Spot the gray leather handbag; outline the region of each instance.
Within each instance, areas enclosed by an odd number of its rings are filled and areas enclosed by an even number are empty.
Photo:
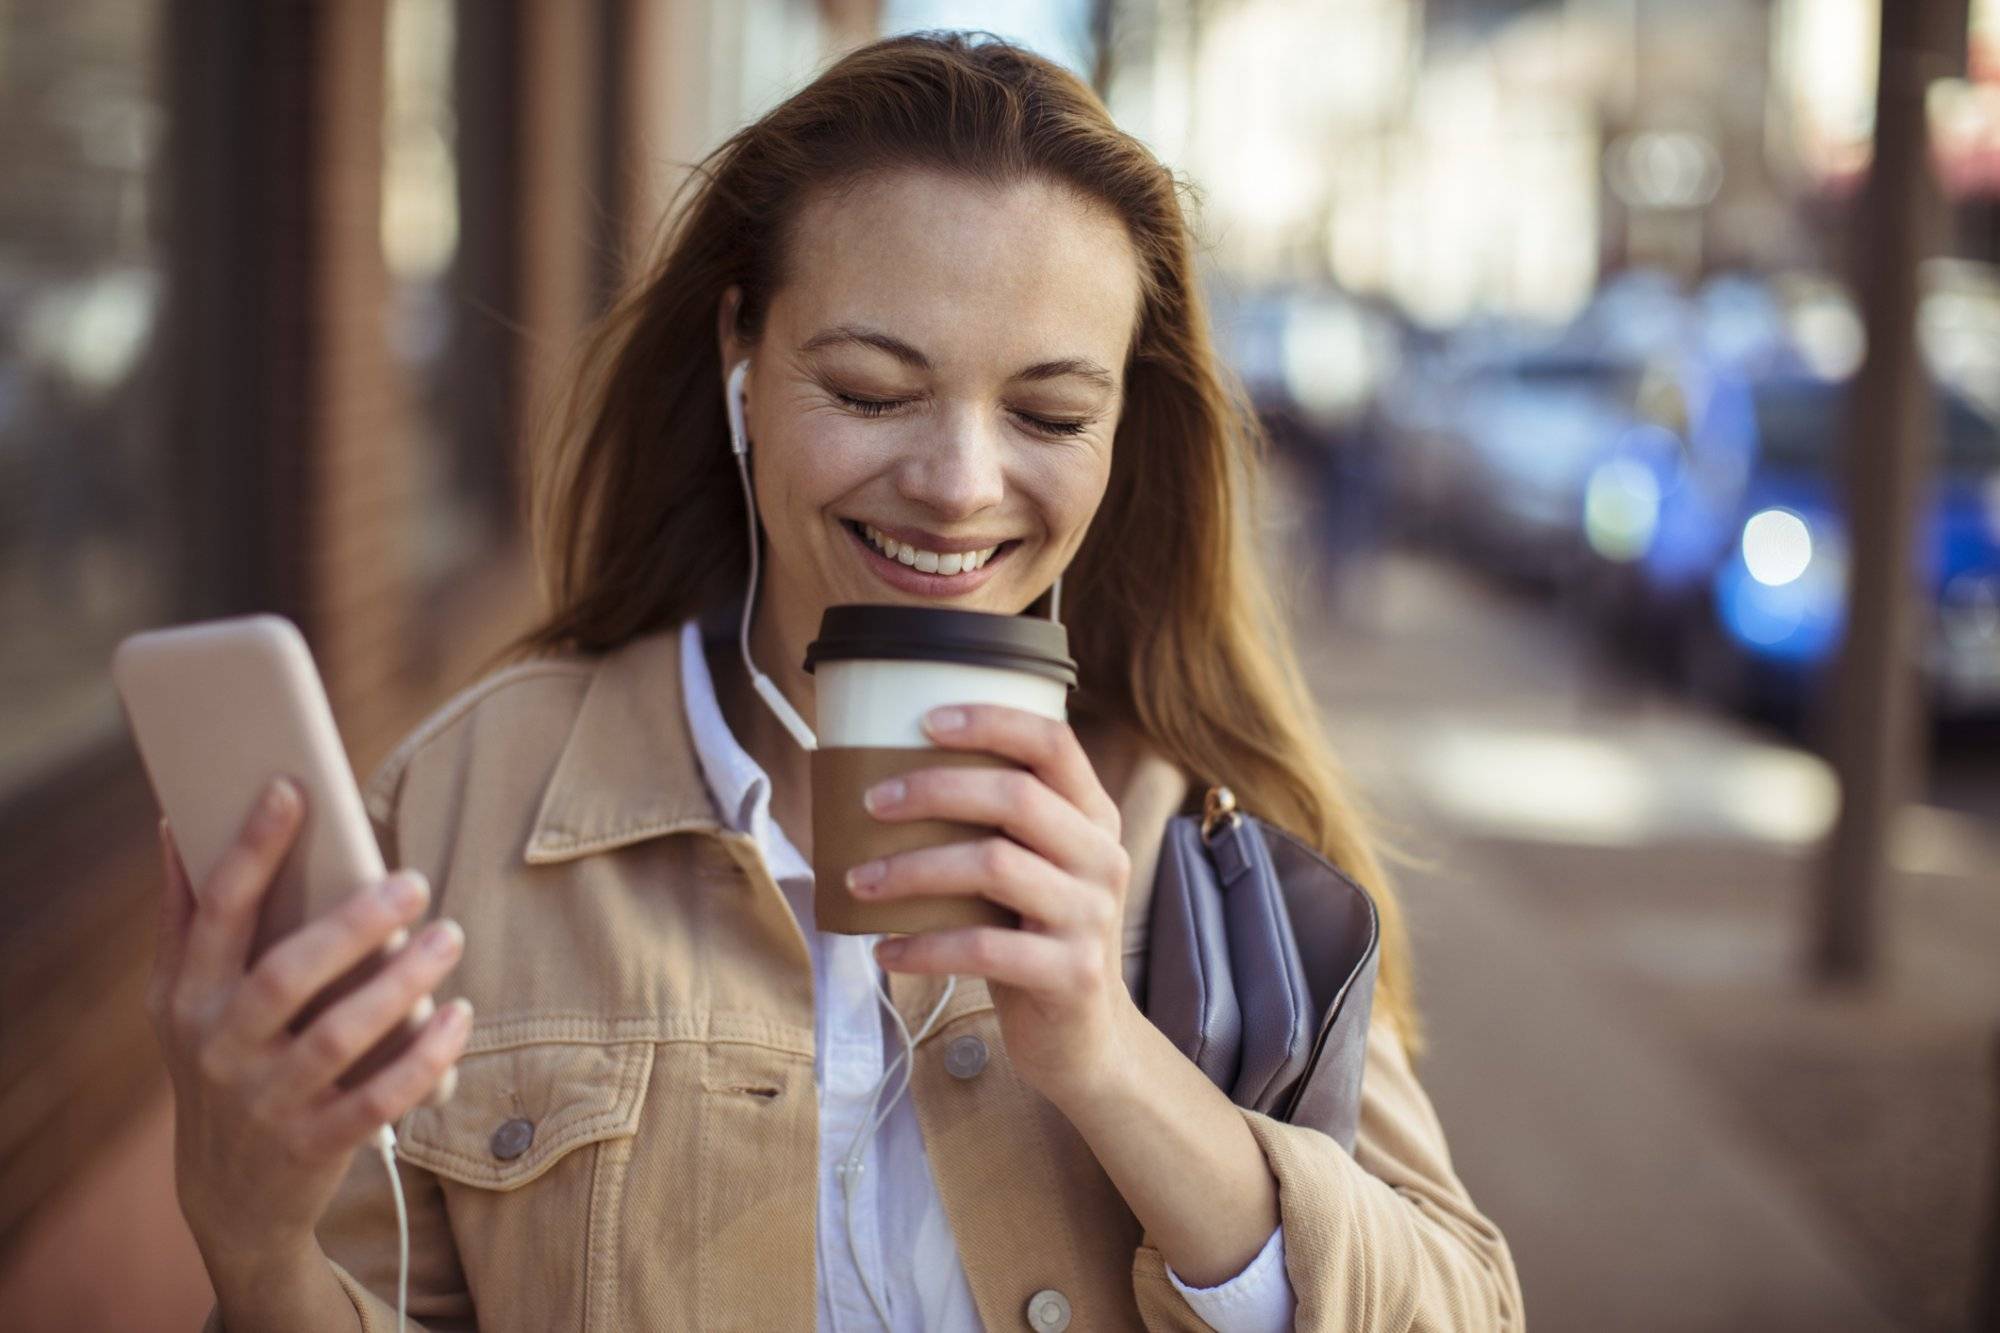
[[[1235,1104],[1327,1133],[1352,1152],[1358,1125],[1367,1033],[1379,958],[1379,917],[1369,894],[1317,852],[1281,829],[1238,809],[1228,787],[1210,787],[1201,816],[1177,815],[1168,821],[1153,891],[1142,1010]]]

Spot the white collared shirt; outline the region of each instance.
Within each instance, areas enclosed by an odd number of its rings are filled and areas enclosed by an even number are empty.
[[[864,1170],[853,1196],[853,1231],[860,1262],[851,1253],[837,1164],[869,1113],[869,1099],[891,1052],[901,1053],[901,1041],[875,991],[880,972],[872,950],[880,935],[847,935],[816,930],[812,869],[770,814],[770,779],[734,738],[721,713],[704,652],[699,620],[682,625],[681,646],[685,708],[702,772],[726,825],[751,837],[794,910],[811,950],[816,1014],[815,1071],[820,1111],[818,1266],[818,1328],[825,1333],[880,1329],[861,1276],[863,1271],[888,1306],[896,1333],[980,1333],[982,1327],[927,1160],[913,1102],[899,1096],[863,1155]],[[1197,1290],[1182,1283],[1169,1264],[1168,1275],[1200,1316],[1220,1333],[1273,1333],[1293,1327],[1296,1302],[1284,1266],[1282,1226],[1241,1273],[1219,1286]],[[882,1094],[884,1099],[904,1080],[899,1072]]]

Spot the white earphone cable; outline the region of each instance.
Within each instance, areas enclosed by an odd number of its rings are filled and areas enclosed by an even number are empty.
[[[748,444],[742,404],[743,385],[751,362],[747,358],[732,368],[725,397],[732,452],[736,461],[746,501],[747,536],[750,556],[749,578],[739,630],[739,648],[754,688],[801,747],[809,752],[818,748],[815,735],[774,683],[754,665],[749,648],[749,633],[759,579],[759,549],[755,500],[747,460]]]
[[[955,990],[956,976],[948,976],[942,994],[914,1037],[882,984],[884,975],[878,970],[875,975],[875,990],[879,1003],[889,1012],[904,1048],[888,1065],[872,1091],[868,1110],[835,1171],[842,1184],[844,1222],[850,1255],[870,1301],[885,1330],[892,1327],[885,1302],[869,1280],[854,1230],[853,1188],[865,1173],[865,1144],[874,1137],[908,1087],[914,1065],[914,1046],[928,1035]],[[900,1070],[904,1076],[886,1105],[876,1112],[883,1088]]]
[[[377,1129],[374,1139],[389,1177],[398,1227],[399,1243],[399,1258],[397,1300],[397,1331],[403,1333],[406,1321],[410,1242],[409,1226],[406,1203],[397,1166],[395,1153],[397,1142],[392,1127],[385,1123]]]

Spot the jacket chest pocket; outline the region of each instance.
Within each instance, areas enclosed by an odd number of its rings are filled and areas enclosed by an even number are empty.
[[[439,1177],[453,1234],[483,1329],[609,1327],[626,1174],[654,1061],[653,1041],[534,1040],[466,1053],[460,1058],[456,1093],[444,1107],[413,1109],[398,1128],[400,1158]]]

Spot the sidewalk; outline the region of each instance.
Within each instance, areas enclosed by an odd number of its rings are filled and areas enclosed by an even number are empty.
[[[1385,808],[1397,844],[1427,864],[1397,872],[1412,922],[1430,1053],[1421,1066],[1468,1186],[1510,1237],[1535,1330],[1963,1330],[1973,1287],[1972,1251],[1991,1178],[1991,1052],[2000,1012],[2000,898],[1993,830],[1968,817],[1918,808],[1898,831],[1894,894],[1883,906],[1886,969],[1866,994],[1821,994],[1806,986],[1803,953],[1815,841],[1832,815],[1836,788],[1817,760],[1685,705],[1602,675],[1555,612],[1489,592],[1466,574],[1420,559],[1385,560],[1359,622],[1306,611],[1302,641],[1335,738],[1360,787]]]

